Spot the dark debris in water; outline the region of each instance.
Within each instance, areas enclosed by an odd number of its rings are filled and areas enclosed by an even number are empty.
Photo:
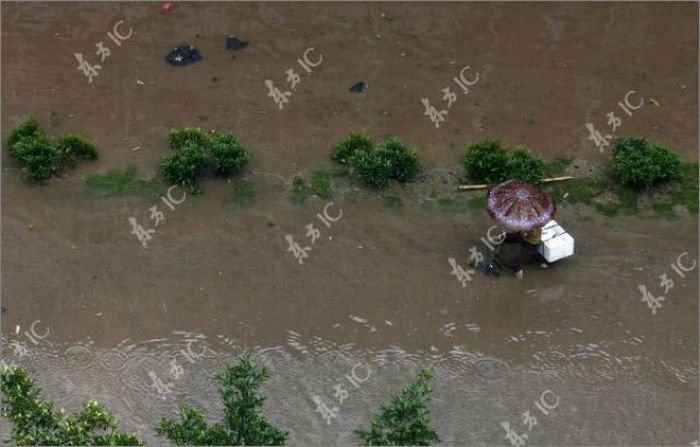
[[[362,93],[367,90],[368,86],[365,82],[361,81],[353,85],[350,89],[351,92],[356,93]]]
[[[237,37],[229,36],[226,41],[226,49],[231,50],[237,51],[246,48],[249,44],[249,42],[238,39]]]
[[[198,61],[202,59],[201,53],[195,47],[185,43],[183,43],[172,50],[165,58],[168,63],[175,66],[184,66]]]

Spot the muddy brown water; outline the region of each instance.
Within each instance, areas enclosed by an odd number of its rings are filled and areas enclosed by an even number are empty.
[[[267,416],[290,433],[289,445],[349,445],[357,441],[352,430],[367,425],[371,414],[422,367],[434,368],[433,422],[444,445],[510,445],[501,424],[506,421],[532,445],[687,445],[698,437],[698,267],[680,279],[670,266],[684,251],[686,264],[699,257],[697,216],[683,216],[671,221],[642,217],[604,218],[585,208],[561,206],[558,219],[576,238],[576,255],[547,269],[529,268],[523,281],[474,275],[464,288],[450,273],[450,256],[466,267],[469,251],[492,224],[485,213],[443,211],[428,185],[395,187],[389,194],[404,197],[405,206],[394,210],[381,198],[341,179],[330,212],[344,212],[329,229],[316,218],[328,201],[313,197],[301,206],[287,199],[292,175],[327,166],[330,146],[351,130],[363,130],[378,139],[395,134],[420,150],[428,170],[458,167],[464,144],[489,135],[528,145],[550,158],[565,156],[606,161],[587,137],[586,121],[606,129],[606,113],[615,110],[624,122],[618,133],[640,134],[667,143],[688,160],[697,160],[698,5],[639,3],[587,4],[342,3],[177,3],[170,13],[161,13],[157,3],[2,3],[2,137],[27,114],[35,114],[47,133],[80,132],[100,146],[100,158],[43,187],[29,186],[3,151],[2,205],[2,359],[30,368],[51,398],[72,411],[93,396],[106,403],[128,430],[139,431],[151,444],[165,444],[151,429],[161,416],[174,415],[181,403],[201,406],[214,418],[221,413],[213,375],[244,350],[251,353],[273,373],[265,387]],[[224,180],[205,181],[203,196],[189,197],[172,211],[155,198],[103,198],[85,189],[84,175],[134,164],[142,175],[156,175],[168,129],[189,124],[234,131],[254,154],[244,177],[257,185],[257,197],[249,208],[231,204],[231,185]],[[439,129],[423,114],[422,97],[442,106],[441,91],[466,64],[479,72],[480,79],[467,95],[460,94]],[[95,46],[120,19],[134,34],[113,50],[91,84],[77,68],[76,51],[95,61]],[[129,216],[148,223],[149,208],[159,203],[167,218],[145,250],[130,232]],[[198,47],[205,58],[192,66],[173,68],[162,61],[167,51],[184,40]],[[266,78],[282,88],[290,66],[303,77],[283,111],[267,95]],[[286,250],[285,234],[303,242],[309,222],[322,232],[302,266]],[[675,282],[655,316],[641,300],[639,284],[660,295],[659,275],[666,273]],[[309,76],[295,62],[311,46],[324,60]],[[646,101],[629,117],[616,105],[632,89]],[[339,409],[329,425],[315,409],[314,395]],[[547,389],[560,399],[546,415],[534,404]],[[252,41],[243,52],[225,51],[228,34]],[[364,94],[352,94],[347,89],[360,79],[370,86]],[[521,418],[527,410],[539,419],[529,433]],[[342,404],[334,395],[336,384],[349,391]],[[348,382],[353,366],[363,382]]]

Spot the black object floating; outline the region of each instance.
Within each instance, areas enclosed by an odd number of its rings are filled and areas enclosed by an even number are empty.
[[[363,93],[366,89],[367,91],[368,86],[365,82],[361,81],[352,86],[350,89],[351,92],[358,93]]]
[[[244,41],[232,36],[229,36],[226,41],[226,47],[227,49],[236,51],[241,50],[245,48],[249,45],[249,41]]]
[[[198,61],[202,59],[201,53],[194,47],[186,43],[183,43],[168,53],[165,59],[170,64],[176,66],[184,66]]]

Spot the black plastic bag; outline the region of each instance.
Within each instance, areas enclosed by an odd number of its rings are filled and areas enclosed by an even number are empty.
[[[202,59],[201,53],[195,47],[185,43],[183,43],[167,54],[165,59],[167,63],[176,66],[184,66],[198,61]]]

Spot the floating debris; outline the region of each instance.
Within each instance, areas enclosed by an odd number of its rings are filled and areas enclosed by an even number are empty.
[[[350,89],[351,92],[358,93],[362,93],[368,89],[368,85],[365,82],[361,81],[353,85]]]
[[[164,2],[160,7],[161,12],[170,12],[173,8],[174,5],[173,2]]]
[[[166,62],[175,66],[184,66],[198,61],[202,59],[201,53],[195,47],[185,43],[183,43],[171,51],[166,57]]]
[[[226,41],[226,49],[237,51],[241,50],[245,48],[250,44],[248,43],[250,42],[241,40],[236,37],[232,36],[229,36]]]

